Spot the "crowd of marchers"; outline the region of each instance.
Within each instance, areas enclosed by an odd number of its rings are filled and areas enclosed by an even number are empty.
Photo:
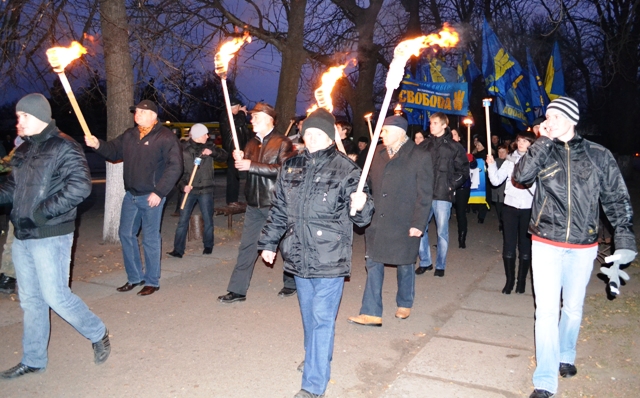
[[[84,143],[109,161],[123,161],[125,195],[122,202],[119,232],[127,279],[116,291],[126,293],[140,286],[139,297],[159,292],[162,251],[160,233],[163,206],[174,186],[181,192],[179,220],[170,257],[183,257],[189,220],[197,203],[204,222],[203,255],[214,251],[214,161],[227,161],[226,206],[244,208],[245,216],[237,259],[225,294],[217,298],[222,305],[245,301],[257,258],[272,264],[279,250],[284,263],[281,297],[297,295],[301,312],[305,357],[298,367],[302,374],[301,390],[294,397],[323,397],[330,379],[336,319],[346,277],[350,276],[354,225],[365,230],[366,282],[359,314],[347,318],[354,325],[382,327],[382,287],[385,265],[397,269],[396,318],[409,318],[415,297],[415,278],[432,270],[435,277],[445,277],[451,210],[456,212],[459,248],[466,248],[467,213],[474,211],[482,224],[487,213],[486,205],[468,205],[471,190],[478,186],[478,179],[488,177],[486,200],[495,203],[504,240],[503,257],[506,281],[502,294],[524,293],[530,269],[536,306],[535,333],[536,361],[531,398],[547,398],[557,393],[558,378],[576,375],[575,357],[585,292],[597,253],[600,205],[614,230],[615,254],[621,264],[633,262],[637,251],[632,226],[630,198],[614,157],[606,148],[582,138],[575,130],[580,118],[578,102],[565,96],[551,101],[544,118],[537,119],[531,132],[520,132],[512,143],[493,138],[489,144],[475,138],[469,154],[444,113],[431,114],[428,134],[418,131],[410,135],[407,120],[399,114],[385,118],[378,143],[349,139],[351,127],[323,109],[316,109],[284,134],[277,129],[278,115],[271,105],[259,102],[249,112],[238,100],[231,100],[233,122],[224,115],[221,121],[222,148],[214,145],[204,124],[193,125],[184,144],[158,120],[157,104],[146,99],[131,107],[136,125],[109,142],[87,135]],[[69,287],[69,272],[77,206],[91,193],[91,178],[81,145],[57,129],[48,100],[40,94],[28,94],[16,104],[18,139],[8,161],[12,173],[0,185],[0,204],[12,204],[10,237],[4,250],[0,283],[2,292],[18,291],[24,315],[23,355],[20,364],[0,373],[3,380],[46,371],[50,329],[49,313],[51,309],[92,343],[95,364],[106,362],[111,350],[108,328]],[[437,234],[436,257],[433,261],[427,228],[434,217]],[[240,173],[246,174],[245,204],[239,203]],[[141,232],[144,260],[137,235]]]

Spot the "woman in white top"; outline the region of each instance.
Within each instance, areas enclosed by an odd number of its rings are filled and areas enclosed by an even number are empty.
[[[527,232],[531,214],[531,209],[535,188],[535,184],[529,187],[523,186],[512,181],[512,175],[515,165],[526,152],[529,147],[536,139],[535,135],[530,132],[521,132],[516,136],[517,149],[509,155],[500,168],[498,169],[492,154],[487,154],[488,173],[491,183],[495,186],[499,185],[506,180],[504,193],[503,226],[503,258],[506,277],[506,283],[502,291],[503,294],[510,294],[514,286],[516,279],[515,271],[516,247],[518,247],[519,257],[516,292],[521,294],[525,292],[526,279],[531,263],[531,240]]]

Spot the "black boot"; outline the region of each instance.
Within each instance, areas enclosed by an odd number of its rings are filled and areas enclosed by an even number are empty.
[[[458,231],[458,234],[459,248],[466,248],[466,237],[467,231]]]
[[[506,278],[506,283],[502,291],[503,294],[510,294],[514,286],[515,282],[515,257],[503,257],[504,266]]]
[[[520,258],[519,263],[517,279],[516,293],[521,294],[525,293],[526,281],[527,276],[529,269],[531,266],[531,258]]]

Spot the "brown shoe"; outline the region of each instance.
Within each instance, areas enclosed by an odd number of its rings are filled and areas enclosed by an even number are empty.
[[[142,290],[137,293],[137,295],[141,296],[145,296],[150,295],[159,290],[159,287],[147,286],[145,286]]]
[[[395,317],[401,319],[405,319],[409,317],[410,315],[411,310],[410,308],[398,307],[397,311],[396,312]]]
[[[140,281],[142,282],[132,284],[127,282],[126,284],[122,286],[117,288],[116,290],[120,292],[127,292],[133,289],[138,286],[141,286],[145,284],[145,281]]]
[[[373,316],[362,314],[357,316],[351,317],[348,318],[348,322],[362,325],[366,326],[381,327],[382,325],[382,318],[380,317]]]

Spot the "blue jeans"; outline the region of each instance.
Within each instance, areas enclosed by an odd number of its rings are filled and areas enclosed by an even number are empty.
[[[554,246],[536,241],[532,241],[532,273],[536,304],[535,337],[537,367],[533,375],[533,383],[535,388],[547,390],[553,393],[557,392],[559,366],[560,362],[573,364],[576,356],[576,344],[580,328],[586,287],[589,281],[597,251],[597,247],[570,249]],[[562,308],[559,323],[560,302],[562,294]]]
[[[446,258],[448,249],[449,229],[449,221],[452,204],[451,202],[439,200],[433,200],[427,226],[421,239],[419,251],[420,263],[420,267],[427,267],[432,264],[428,233],[429,224],[433,216],[435,215],[436,226],[437,230],[437,248],[436,269],[444,270],[446,266]]]
[[[381,317],[383,312],[382,297],[382,289],[384,278],[384,264],[374,261],[366,257],[367,278],[361,306],[360,314]],[[396,298],[397,307],[412,308],[415,294],[415,275],[412,263],[405,265],[397,265],[397,284],[398,286]]]
[[[12,253],[19,285],[20,304],[24,312],[23,349],[22,363],[28,366],[39,368],[46,368],[48,361],[47,350],[50,332],[50,308],[92,343],[98,342],[104,335],[106,330],[104,323],[95,315],[79,297],[72,293],[69,287],[69,275],[72,243],[74,233],[65,235],[39,239],[13,240]]]
[[[187,198],[184,208],[180,212],[180,217],[176,231],[174,241],[174,250],[182,255],[185,251],[187,232],[191,215],[196,204],[199,204],[200,209],[204,223],[203,245],[205,249],[214,247],[214,240],[213,211],[214,210],[213,193],[196,194],[190,193]]]
[[[127,191],[123,199],[119,230],[119,236],[122,246],[125,268],[129,283],[134,284],[145,281],[147,286],[159,287],[159,283],[161,268],[160,264],[161,256],[161,236],[160,231],[163,209],[166,198],[162,198],[161,203],[155,207],[150,207],[147,201],[149,195],[135,196]],[[145,263],[145,269],[143,273],[137,234],[142,228],[142,245],[144,249]]]
[[[297,287],[298,297],[302,318],[304,333],[305,360],[302,381],[302,389],[315,394],[320,395],[324,393],[330,378],[331,363],[334,343],[336,317],[341,299],[344,285],[344,278],[312,278],[308,279],[295,276],[295,283]]]

